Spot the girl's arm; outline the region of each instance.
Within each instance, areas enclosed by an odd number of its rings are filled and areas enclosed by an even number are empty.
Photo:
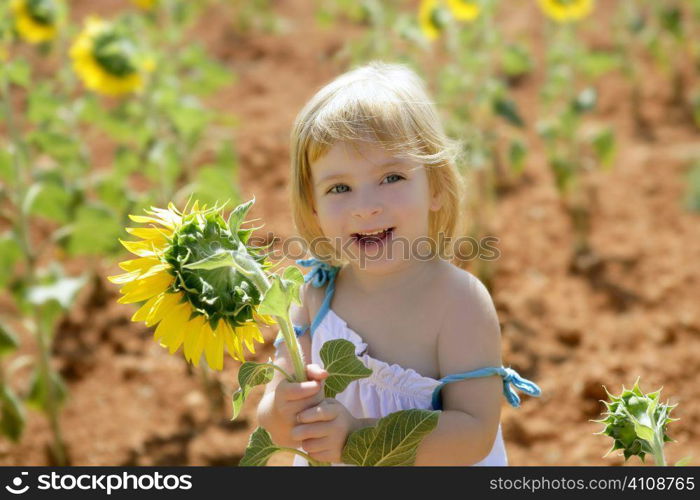
[[[499,425],[502,396],[502,379],[496,375],[450,383],[442,388],[443,411],[440,416],[436,429],[425,437],[418,448],[415,465],[472,465],[484,459],[492,449]],[[485,286],[473,275],[460,270],[461,279],[450,289],[446,291],[451,302],[446,309],[444,320],[439,332],[437,351],[441,376],[465,372],[489,366],[501,366],[500,329],[495,307]]]

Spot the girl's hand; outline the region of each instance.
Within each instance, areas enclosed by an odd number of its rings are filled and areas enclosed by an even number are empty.
[[[349,434],[361,427],[361,421],[353,417],[343,404],[332,398],[325,398],[318,405],[300,412],[297,416],[298,425],[292,429],[292,439],[301,441],[302,447],[316,461],[337,463],[341,462],[341,455]]]
[[[280,381],[274,392],[273,407],[275,412],[279,419],[279,433],[275,438],[276,442],[287,443],[293,440],[296,448],[301,444],[291,436],[291,431],[297,423],[297,413],[319,404],[324,399],[323,380],[328,377],[328,372],[315,364],[310,364],[306,366],[308,382],[295,383],[284,380]]]

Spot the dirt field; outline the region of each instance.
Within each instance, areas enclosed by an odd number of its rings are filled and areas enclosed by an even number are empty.
[[[666,455],[670,464],[690,454],[700,464],[700,309],[700,214],[686,211],[682,206],[687,160],[700,157],[698,130],[670,100],[671,86],[663,76],[650,73],[644,83],[641,113],[646,117],[650,133],[640,135],[632,122],[629,88],[622,75],[607,75],[600,86],[599,119],[614,124],[620,147],[615,166],[609,173],[593,173],[588,180],[598,199],[593,211],[592,244],[601,261],[587,273],[575,273],[570,270],[572,230],[539,147],[530,154],[523,179],[499,201],[493,233],[501,242],[492,292],[502,327],[504,363],[541,385],[541,398],[525,398],[522,407],[514,410],[504,402],[501,422],[511,465],[623,465],[622,457],[602,457],[612,444],[609,438],[592,435],[602,427],[588,420],[600,417],[605,386],[615,394],[639,377],[646,392],[663,386],[662,397],[678,404],[672,415],[681,419],[671,425]],[[102,278],[86,287],[55,339],[54,360],[69,385],[70,397],[60,419],[73,465],[237,465],[255,423],[255,408],[260,392],[251,397],[237,423],[230,422],[230,395],[236,387],[237,364],[228,358],[223,373],[210,375],[211,396],[204,391],[199,370],[189,370],[182,356],[171,356],[152,340],[152,331],[128,321],[135,307],[117,304],[117,288]],[[283,238],[294,235],[288,204],[288,135],[294,115],[318,87],[344,69],[344,61],[335,58],[343,43],[360,31],[347,23],[331,31],[321,31],[314,25],[312,2],[289,0],[274,2],[275,13],[287,20],[287,33],[239,35],[215,10],[206,15],[196,33],[238,76],[238,82],[220,92],[211,102],[241,118],[234,139],[241,163],[240,185],[244,199],[258,198],[250,216],[264,219],[265,230]],[[46,465],[50,431],[44,417],[32,412],[23,439],[17,446],[0,439],[0,465]],[[515,94],[527,119],[537,115],[539,71],[516,87]],[[541,16],[525,7],[516,18],[503,20],[509,30],[531,30],[541,43]],[[73,16],[80,17],[94,1],[73,1]],[[112,13],[120,2],[109,0],[89,10]],[[592,28],[586,35],[603,46],[605,34]],[[269,343],[256,353],[260,360],[273,354]],[[274,457],[276,465],[291,464],[291,456]],[[101,276],[117,273],[117,265],[101,268]],[[29,338],[23,343],[22,354],[34,348]],[[71,262],[68,268],[80,269],[82,262]]]

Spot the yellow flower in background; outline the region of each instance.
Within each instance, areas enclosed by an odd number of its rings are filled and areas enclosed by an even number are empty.
[[[431,41],[439,37],[449,21],[449,13],[445,8],[443,4],[440,0],[422,0],[419,9],[418,18],[421,31],[426,38]]]
[[[594,5],[594,0],[538,0],[541,9],[547,16],[557,22],[563,23],[576,21],[585,18],[592,12]]]
[[[158,1],[159,0],[131,0],[133,4],[144,10],[151,10],[155,5]]]
[[[73,44],[70,50],[70,55],[73,61],[74,69],[87,88],[102,94],[114,96],[140,91],[144,85],[146,74],[153,70],[153,62],[145,57],[139,50],[133,39],[120,31],[115,26],[96,17],[92,16],[87,19],[85,27]]]
[[[459,21],[471,21],[477,18],[481,11],[478,1],[460,0],[448,0],[448,5],[453,17]]]
[[[15,29],[22,39],[30,43],[36,44],[53,40],[57,35],[59,26],[61,23],[61,12],[58,0],[11,0],[10,6],[12,11]]]
[[[241,230],[240,226],[244,211],[232,222],[223,220],[222,207],[200,207],[196,201],[189,210],[178,211],[172,203],[165,209],[153,208],[144,216],[129,215],[132,221],[151,226],[125,229],[140,241],[122,241],[123,245],[138,258],[121,262],[120,266],[126,273],[109,277],[110,282],[122,285],[120,303],[145,302],[132,317],[132,321],[144,321],[148,327],[158,324],[153,337],[172,354],[182,346],[186,360],[197,366],[203,353],[210,368],[218,370],[223,368],[224,347],[235,360],[244,361],[243,344],[254,354],[254,342],[264,342],[256,321],[273,324],[272,316],[258,314],[257,309],[262,299],[258,290],[243,274],[229,267],[208,270],[184,268],[186,264],[194,263],[221,251],[246,249],[249,255],[265,268],[269,266],[259,249],[246,244],[252,229]]]

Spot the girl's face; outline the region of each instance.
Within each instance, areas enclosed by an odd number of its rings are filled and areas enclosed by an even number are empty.
[[[315,208],[314,213],[325,237],[330,239],[335,248],[339,248],[342,256],[353,264],[368,269],[392,267],[402,267],[401,261],[407,264],[404,257],[413,256],[411,246],[417,238],[429,236],[429,212],[440,209],[439,195],[431,196],[427,174],[424,166],[409,160],[397,158],[380,146],[367,142],[358,143],[338,142],[330,148],[328,152],[311,165]],[[425,256],[429,247],[424,243],[415,247]],[[386,232],[370,237],[361,237],[359,233],[371,233],[382,230]]]

